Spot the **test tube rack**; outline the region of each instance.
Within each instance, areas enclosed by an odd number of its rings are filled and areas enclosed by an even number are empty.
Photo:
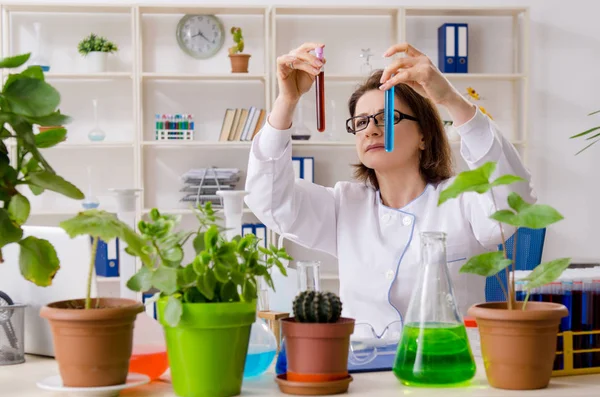
[[[189,130],[173,129],[175,130],[167,129],[156,130],[156,140],[162,141],[167,140],[194,140],[194,130]]]
[[[562,343],[563,349],[556,352],[556,358],[562,357],[562,365],[563,369],[553,370],[552,376],[567,376],[600,373],[600,330],[596,330],[594,331],[579,331],[581,332],[566,331],[558,333],[558,337],[562,339]],[[579,336],[583,337],[587,335],[591,339],[595,339],[599,342],[595,343],[598,348],[588,349],[575,349],[574,347],[573,338]],[[580,355],[587,354],[591,354],[592,365],[584,368],[574,368],[575,356],[576,354]]]

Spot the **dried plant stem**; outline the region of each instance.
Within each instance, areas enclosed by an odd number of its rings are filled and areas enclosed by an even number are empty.
[[[88,277],[86,297],[85,305],[85,309],[91,309],[91,288],[93,273],[95,266],[95,261],[98,241],[98,237],[94,237],[92,246],[90,263]]]
[[[507,265],[505,269],[507,285],[508,289],[507,297],[508,309],[512,310],[513,295],[513,291],[510,285],[510,273]],[[502,225],[499,221],[498,223],[501,233],[503,252],[504,258],[507,259],[506,248],[506,241]],[[492,198],[495,211],[497,212],[498,208],[493,190],[493,187],[490,191]],[[499,283],[502,285],[502,282]]]

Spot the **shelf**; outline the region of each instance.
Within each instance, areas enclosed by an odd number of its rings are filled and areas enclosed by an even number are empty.
[[[307,7],[289,6],[278,6],[274,8],[276,15],[306,15],[339,16],[395,16],[398,12],[398,8],[378,6],[366,7],[344,5],[343,7],[322,6],[316,5],[312,5]]]
[[[18,4],[3,4],[3,8],[11,12],[45,13],[130,13],[133,8],[129,5],[125,5],[121,6],[115,5],[90,4],[88,5],[66,4],[46,4],[42,5],[38,4],[33,4],[22,3]]]
[[[30,214],[30,216],[52,216],[67,217],[74,216],[79,212],[85,210],[82,208],[80,209],[70,211],[66,210],[50,211],[38,211],[32,210]]]
[[[116,283],[120,282],[120,277],[112,277],[96,276],[96,281],[99,283]]]
[[[129,72],[116,72],[94,73],[60,73],[48,72],[44,74],[47,79],[52,80],[96,80],[119,79],[131,79],[133,75]]]
[[[146,72],[142,74],[143,79],[148,80],[189,80],[212,81],[220,81],[227,80],[242,81],[246,80],[251,81],[265,81],[266,76],[261,74],[251,74],[245,73],[233,74],[235,73],[227,74],[189,74],[167,73],[154,73]]]
[[[519,80],[525,78],[525,74],[496,74],[474,73],[443,73],[449,80],[506,80]]]
[[[323,280],[339,280],[339,275],[334,273],[324,273],[319,277]]]
[[[123,149],[127,148],[131,149],[134,147],[133,143],[121,142],[113,142],[77,143],[70,143],[64,142],[50,148],[42,149],[41,150],[71,149],[116,149],[118,148]]]
[[[160,148],[203,147],[218,147],[241,148],[250,148],[252,141],[171,141],[146,141],[141,144],[144,146]],[[333,146],[348,147],[355,147],[355,141],[324,141],[310,140],[306,141],[302,140],[292,140],[292,146],[325,146],[329,147]]]
[[[159,4],[155,5],[141,6],[139,9],[141,14],[206,14],[221,15],[225,14],[232,15],[264,15],[268,8],[258,6],[254,7],[209,5],[211,4],[194,6],[190,4],[188,5],[183,4],[179,5]]]
[[[162,213],[174,215],[192,215],[194,214],[194,210],[190,209],[162,209],[157,207],[158,211]],[[253,212],[248,208],[243,208],[242,212],[245,214],[252,214]],[[151,209],[147,208],[142,210],[142,214],[146,214],[150,213]],[[222,209],[218,208],[215,208],[215,213],[222,213]]]
[[[519,7],[476,7],[405,7],[405,12],[407,17],[416,16],[497,16],[516,16],[527,11],[527,8]]]

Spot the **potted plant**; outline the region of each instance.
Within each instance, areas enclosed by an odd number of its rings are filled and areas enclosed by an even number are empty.
[[[244,47],[244,41],[241,28],[237,27],[232,27],[230,31],[233,37],[233,40],[236,44],[229,48],[229,56],[231,64],[232,73],[247,73],[248,69],[249,59],[252,55],[243,53]]]
[[[147,260],[147,255],[143,253],[145,241],[126,224],[117,219],[116,215],[95,209],[91,209],[79,213],[73,218],[63,221],[60,225],[71,238],[80,235],[89,235],[92,239],[92,249],[88,266],[87,293],[85,299],[74,299],[50,303],[40,309],[40,316],[48,320],[52,331],[55,354],[63,384],[68,387],[99,387],[125,384],[128,372],[133,340],[133,327],[137,314],[145,310],[141,302],[128,299],[116,298],[92,298],[90,294],[95,265],[96,251],[99,239],[107,243],[116,237],[127,244],[127,252],[141,256]]]
[[[35,134],[33,128],[35,124],[42,126],[63,125],[70,121],[69,117],[57,111],[61,96],[56,89],[45,81],[41,66],[30,66],[19,73],[9,73],[0,95],[0,116],[3,126],[0,130],[0,267],[3,261],[2,247],[14,243],[20,245],[19,267],[23,277],[39,286],[49,286],[60,266],[59,260],[53,246],[46,240],[30,236],[23,238],[23,227],[30,215],[31,205],[24,193],[26,187],[35,195],[40,195],[46,190],[50,190],[75,200],[82,200],[85,196],[78,188],[58,175],[44,157],[39,149],[52,147],[65,139],[66,131],[63,127]],[[29,60],[30,54],[24,54],[0,60],[0,68],[13,69],[22,66]],[[14,155],[11,163],[9,152]]]
[[[320,383],[325,387],[326,383],[344,381],[344,389],[337,392],[346,391],[351,378],[348,373],[348,358],[350,343],[350,337],[354,330],[355,319],[341,317],[342,304],[338,296],[331,292],[309,291],[303,291],[296,296],[293,303],[293,317],[282,320],[282,331],[286,342],[287,370],[285,381],[292,382]],[[279,384],[284,385],[284,381]]]
[[[142,237],[147,243],[143,250],[150,257],[142,260],[143,264],[137,273],[128,281],[127,286],[134,291],[146,291],[153,287],[161,292],[156,295],[159,321],[164,328],[173,387],[177,395],[189,397],[200,396],[232,396],[240,394],[251,326],[256,320],[258,280],[261,276],[270,287],[275,288],[269,271],[276,266],[284,276],[286,272],[281,260],[292,260],[283,249],[261,247],[255,235],[236,236],[228,241],[222,233],[222,228],[210,202],[194,210],[200,226],[192,232],[176,231],[181,217],[163,214],[156,209],[151,210],[148,221],[140,221],[138,228]],[[183,245],[190,239],[195,251],[195,257],[181,266],[184,259]]]
[[[485,277],[494,276],[498,277],[498,272],[506,270],[508,289],[500,283],[507,301],[475,304],[468,311],[469,316],[475,317],[478,324],[483,358],[489,384],[496,388],[522,390],[545,388],[549,382],[556,353],[557,335],[561,318],[568,315],[568,310],[564,305],[547,302],[528,302],[530,291],[556,280],[569,265],[571,258],[561,258],[540,264],[522,281],[527,292],[525,300],[521,302],[515,300],[515,279],[509,276],[509,265],[515,271],[515,260],[508,259],[502,224],[514,226],[518,235],[518,228],[544,228],[563,219],[560,213],[548,205],[527,203],[515,192],[509,194],[507,199],[510,209],[498,210],[489,217],[498,222],[502,235],[502,250],[485,253],[472,257],[461,267],[460,272],[480,275]],[[451,185],[440,193],[438,205],[467,192],[482,194],[489,193],[496,204],[493,187],[524,181],[520,177],[512,175],[503,175],[490,182],[490,178],[496,167],[496,162],[488,162],[478,168],[460,173]],[[516,258],[516,242],[512,258]]]
[[[78,52],[85,57],[86,57],[87,61],[88,72],[93,73],[101,73],[106,71],[107,57],[109,53],[113,53],[118,51],[118,46],[104,37],[91,33],[90,35],[81,40],[78,44]]]

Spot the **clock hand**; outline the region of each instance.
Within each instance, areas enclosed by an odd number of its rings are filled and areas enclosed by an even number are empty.
[[[192,38],[197,36],[201,36],[203,38],[207,41],[212,42],[210,43],[214,44],[214,40],[212,41],[211,41],[205,36],[204,35],[200,30],[197,34],[193,35],[192,34]]]

